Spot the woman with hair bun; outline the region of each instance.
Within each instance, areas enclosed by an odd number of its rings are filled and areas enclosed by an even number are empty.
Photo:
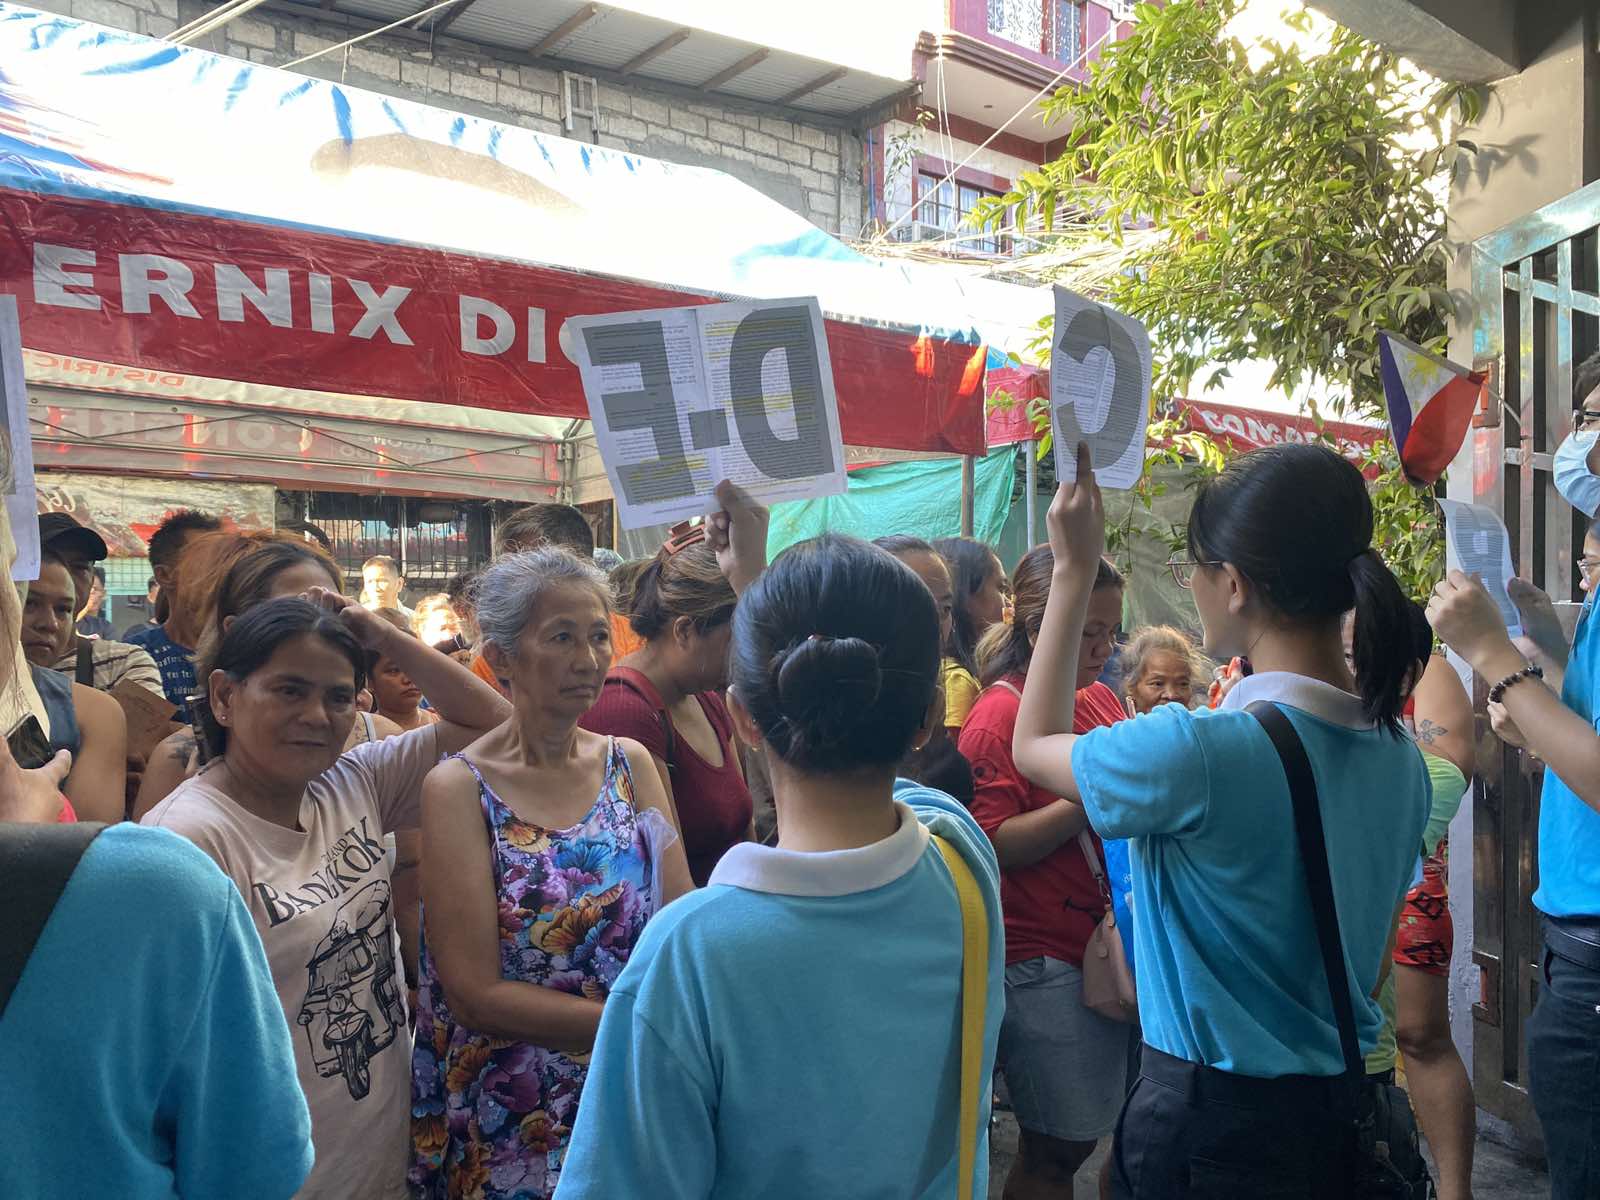
[[[752,837],[753,805],[722,691],[727,687],[728,646],[737,593],[705,537],[704,525],[682,527],[652,560],[637,568],[624,564],[619,597],[631,627],[644,645],[610,669],[597,702],[579,722],[587,730],[633,739],[649,750],[666,789],[669,812],[675,813],[694,883],[703,887],[720,857],[731,847]],[[764,567],[764,553],[759,562],[738,564],[734,577],[743,585]]]
[[[1419,751],[1401,728],[1404,691],[1416,665],[1407,599],[1372,546],[1373,512],[1360,471],[1326,447],[1298,444],[1267,448],[1239,457],[1200,490],[1189,517],[1187,558],[1171,564],[1180,583],[1192,589],[1209,653],[1220,660],[1247,655],[1255,671],[1232,687],[1218,711],[1197,715],[1176,704],[1080,736],[1073,732],[1073,678],[1104,540],[1103,513],[1086,446],[1079,446],[1077,482],[1062,484],[1046,521],[1056,561],[1029,688],[1018,715],[1014,746],[1017,764],[1030,779],[1081,805],[1102,836],[1131,839],[1140,1014],[1144,1038],[1140,1078],[1130,1093],[1117,1127],[1111,1190],[1122,1198],[1290,1196],[1342,1200],[1357,1194],[1356,1102],[1348,1060],[1373,1049],[1383,1017],[1373,996],[1387,968],[1391,934],[1412,874],[1430,803],[1429,777]],[[1320,946],[1284,762],[1250,704],[1274,704],[1304,748],[1316,789],[1358,1047],[1344,1053]],[[1354,676],[1344,657],[1340,617],[1355,608]]]
[[[740,844],[721,858],[707,887],[675,903],[649,925],[607,1003],[559,1195],[564,1200],[685,1200],[721,1196],[784,1200],[836,1195],[926,1197],[987,1196],[988,1087],[1000,1014],[1002,942],[994,856],[977,824],[947,795],[895,779],[895,765],[940,723],[938,613],[924,582],[888,553],[849,537],[826,535],[787,550],[743,595],[734,616],[729,707],[740,736],[767,754],[777,805],[780,847]],[[929,833],[944,838],[976,877],[986,910],[989,944],[979,1094],[961,1095],[963,929],[952,871]],[[975,1148],[960,1145],[958,1112],[964,1101],[979,1109]],[[737,542],[745,513],[733,510],[727,536]],[[961,1179],[966,1149],[976,1153],[970,1177]]]

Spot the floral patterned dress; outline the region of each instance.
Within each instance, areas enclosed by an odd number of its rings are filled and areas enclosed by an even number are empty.
[[[411,1184],[415,1195],[432,1200],[543,1200],[555,1191],[588,1065],[588,1058],[480,1034],[458,1024],[451,1014],[428,945],[424,911],[413,1071]],[[499,905],[500,946],[503,976],[601,1000],[609,993],[658,900],[653,894],[652,847],[636,811],[627,756],[612,739],[600,796],[583,820],[569,829],[549,830],[517,818],[464,757],[478,782],[480,803],[490,832]]]

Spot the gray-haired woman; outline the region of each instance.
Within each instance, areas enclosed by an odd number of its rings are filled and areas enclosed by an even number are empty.
[[[588,733],[577,722],[598,697],[612,656],[609,593],[602,573],[562,549],[547,548],[504,556],[486,570],[477,587],[477,617],[488,662],[509,688],[513,717],[434,769],[424,787],[423,919],[418,1016],[413,1068],[413,1185],[420,1195],[547,1196],[555,1189],[606,996],[653,911],[692,887],[684,853],[667,816],[664,789],[648,752],[636,742]]]

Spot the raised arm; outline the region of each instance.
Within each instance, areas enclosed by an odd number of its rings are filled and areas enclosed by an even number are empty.
[[[438,733],[440,753],[455,752],[511,716],[511,706],[497,691],[460,664],[345,597],[324,589],[313,587],[306,597],[331,612],[338,613],[364,648],[395,663],[418,686],[442,720]]]
[[[1535,679],[1519,681],[1504,691],[1501,704],[1521,736],[1521,745],[1543,760],[1589,806],[1600,812],[1600,736],[1588,721],[1564,705],[1560,697],[1543,682]],[[1478,579],[1453,569],[1437,586],[1427,608],[1428,617],[1438,635],[1492,685],[1523,669],[1526,663],[1505,630],[1499,610]]]
[[[713,550],[724,575],[737,595],[741,595],[766,567],[767,541],[770,519],[769,510],[756,502],[741,488],[725,479],[716,488],[716,497],[721,508],[708,516],[706,524],[707,543]]]
[[[602,1002],[503,976],[500,952],[498,906],[492,853],[474,778],[462,762],[452,759],[431,770],[423,787],[422,830],[426,852],[420,865],[428,944],[452,1011],[463,1025],[478,1032],[571,1053],[584,1053],[592,1049],[603,1008]]]
[[[1076,677],[1084,623],[1104,541],[1103,505],[1086,443],[1078,444],[1076,482],[1061,484],[1047,514],[1047,528],[1055,562],[1051,585],[1015,727],[1013,753],[1018,769],[1037,785],[1069,801],[1081,799],[1071,764]]]

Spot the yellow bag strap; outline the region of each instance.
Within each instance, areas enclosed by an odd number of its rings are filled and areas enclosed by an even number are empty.
[[[972,1200],[978,1136],[978,1120],[983,1083],[981,1079],[989,955],[989,931],[983,897],[971,869],[959,851],[942,837],[932,837],[953,877],[961,912],[963,956],[962,961],[961,1065],[960,1074],[958,1168],[959,1173],[958,1200]]]

